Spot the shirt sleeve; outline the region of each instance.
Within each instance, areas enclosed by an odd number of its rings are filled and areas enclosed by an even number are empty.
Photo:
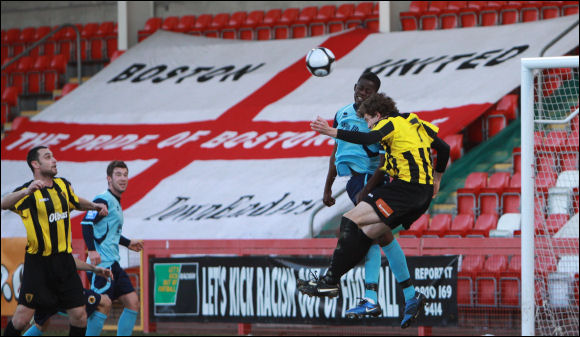
[[[445,171],[449,158],[450,152],[450,148],[448,144],[442,140],[436,135],[435,135],[434,139],[431,145],[431,147],[437,151],[437,163],[435,169],[436,172],[442,173]]]
[[[78,197],[75,193],[70,182],[63,178],[61,178],[65,185],[67,190],[67,193],[69,197],[69,207],[71,210],[80,208],[80,203]]]
[[[337,131],[337,138],[345,141],[357,144],[368,145],[372,144],[377,143],[382,139],[390,134],[394,129],[393,122],[389,121],[380,128],[366,133],[354,131],[350,131],[339,129]]]
[[[19,200],[10,210],[18,214],[22,214],[23,211],[30,208],[30,201],[34,199],[30,196],[25,196],[25,197]],[[17,192],[28,187],[32,181],[29,182],[15,189],[13,192]]]
[[[100,215],[98,210],[91,210],[87,211],[82,221],[81,222],[82,225],[96,225],[103,217],[104,216]],[[93,201],[95,203],[102,203],[108,206],[108,205],[107,201],[101,198],[98,198]]]

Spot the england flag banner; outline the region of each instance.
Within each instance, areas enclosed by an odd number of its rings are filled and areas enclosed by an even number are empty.
[[[376,73],[382,81],[380,91],[394,98],[401,112],[412,112],[440,127],[440,137],[459,132],[520,84],[520,58],[539,56],[542,49],[576,21],[577,15],[555,19],[511,25],[434,31],[399,32],[384,34],[357,29],[331,35],[300,39],[261,41],[223,40],[159,31],[128,51],[74,91],[8,133],[1,143],[1,187],[3,196],[33,178],[25,160],[28,150],[37,145],[48,145],[58,161],[58,175],[68,179],[79,196],[90,199],[107,189],[106,168],[111,160],[124,160],[129,168],[130,183],[122,198],[124,213],[124,236],[141,239],[308,238],[310,218],[314,216],[314,232],[318,231],[330,220],[353,206],[344,195],[334,207],[314,213],[322,204],[323,189],[334,141],[311,130],[308,124],[319,115],[331,122],[338,109],[353,102],[353,87],[361,73],[366,70]],[[337,56],[333,72],[325,77],[313,77],[305,67],[305,55],[317,45],[330,49]],[[9,211],[2,211],[2,237],[26,237],[26,232],[18,216]],[[560,56],[579,46],[577,26],[546,51],[545,56]],[[73,236],[80,238],[80,212],[74,212]],[[347,180],[336,181],[333,190],[338,192]]]

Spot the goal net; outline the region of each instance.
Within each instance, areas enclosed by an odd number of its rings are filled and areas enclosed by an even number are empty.
[[[579,269],[578,171],[579,167],[578,148],[579,141],[578,120],[579,89],[578,56],[570,57],[554,57],[522,59],[521,113],[522,117],[522,193],[521,197],[522,229],[522,281],[521,285],[522,321],[522,335],[578,335],[579,325],[578,277]]]

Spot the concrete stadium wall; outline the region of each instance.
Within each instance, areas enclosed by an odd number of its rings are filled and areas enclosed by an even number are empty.
[[[47,26],[54,26],[67,23],[75,23],[85,24],[91,22],[117,21],[117,1],[1,1],[1,29]],[[329,4],[360,3],[360,1],[221,1],[155,1],[152,16],[164,18],[171,16],[181,16],[189,14],[197,15],[205,13],[216,14],[222,12],[249,11],[261,9],[266,10],[274,8],[287,8],[294,7],[301,8],[309,6],[321,6]],[[397,13],[408,9],[410,1],[392,1],[391,27],[393,31],[401,30]]]

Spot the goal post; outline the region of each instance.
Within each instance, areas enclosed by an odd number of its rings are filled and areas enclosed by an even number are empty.
[[[522,58],[521,65],[521,253],[521,313],[522,335],[578,335],[578,139],[578,56],[562,57]]]

